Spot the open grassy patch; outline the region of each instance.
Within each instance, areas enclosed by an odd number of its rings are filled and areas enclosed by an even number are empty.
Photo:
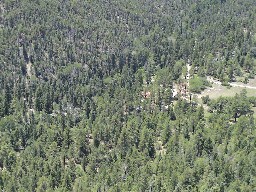
[[[213,85],[213,86],[204,90],[201,94],[198,94],[198,98],[200,98],[204,96],[209,95],[210,99],[215,99],[221,96],[226,97],[231,96],[229,97],[235,96],[235,95],[240,93],[243,89],[246,89],[247,93],[247,96],[256,96],[256,90],[254,89],[245,88],[241,87],[229,87],[231,88],[222,85],[214,84]]]

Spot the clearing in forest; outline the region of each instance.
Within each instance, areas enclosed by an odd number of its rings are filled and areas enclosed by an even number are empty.
[[[239,94],[243,89],[246,89],[248,97],[249,96],[256,96],[256,78],[252,79],[251,78],[247,84],[246,84],[239,82],[234,82],[230,83],[230,86],[232,87],[223,86],[220,81],[208,78],[208,80],[212,83],[212,87],[210,87],[206,89],[200,94],[198,94],[198,98],[209,95],[210,98],[213,99],[217,98],[221,96],[235,96],[235,94]]]

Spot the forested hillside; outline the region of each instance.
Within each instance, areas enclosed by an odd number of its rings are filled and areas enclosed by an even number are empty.
[[[196,95],[212,83],[206,80],[213,77],[226,85],[241,78],[246,82],[256,74],[256,0],[250,0],[112,0],[0,0],[0,190],[5,191],[77,191],[95,191],[99,192],[110,191],[152,191],[240,191],[247,192],[256,191],[256,127],[255,120],[256,94],[248,95],[246,89],[232,97],[222,97],[213,100],[205,95],[200,102]]]

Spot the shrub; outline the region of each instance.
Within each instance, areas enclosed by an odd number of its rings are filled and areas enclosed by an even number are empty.
[[[203,96],[202,99],[203,104],[208,104],[210,100],[209,95],[205,95],[207,96]]]
[[[204,78],[200,77],[196,75],[191,79],[190,78],[189,84],[190,82],[190,86],[189,88],[191,92],[199,93],[207,87],[205,86],[209,86],[209,82]]]

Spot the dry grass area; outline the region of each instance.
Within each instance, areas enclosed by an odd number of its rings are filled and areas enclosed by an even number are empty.
[[[238,87],[233,87],[229,88],[221,85],[213,84],[214,85],[210,88],[205,89],[201,94],[198,94],[198,98],[201,98],[203,96],[210,95],[208,96],[212,99],[215,99],[221,96],[225,97],[227,96],[231,96],[229,97],[235,96],[235,95],[240,93],[243,89],[246,89],[248,97],[249,96],[256,96],[256,91],[253,89]]]
[[[249,79],[248,83],[246,84],[243,83],[245,79],[245,77],[241,77],[237,76],[235,77],[237,84],[242,84],[250,86],[252,86],[256,87],[256,77],[253,79]],[[246,72],[245,76],[249,76],[248,72],[247,74]]]
[[[253,79],[249,79],[249,81],[246,85],[252,86],[256,87],[256,77]]]
[[[200,94],[198,94],[198,98],[200,98],[203,96],[210,95],[208,96],[212,99],[215,99],[221,96],[235,96],[235,94],[239,94],[243,89],[246,89],[248,97],[249,96],[256,96],[256,91],[255,89],[240,87],[229,87],[231,88],[222,85],[213,83],[212,87],[210,87],[206,89]],[[249,80],[249,83],[245,84],[238,82],[236,84],[243,86],[243,85],[248,86],[256,87],[256,78]]]

